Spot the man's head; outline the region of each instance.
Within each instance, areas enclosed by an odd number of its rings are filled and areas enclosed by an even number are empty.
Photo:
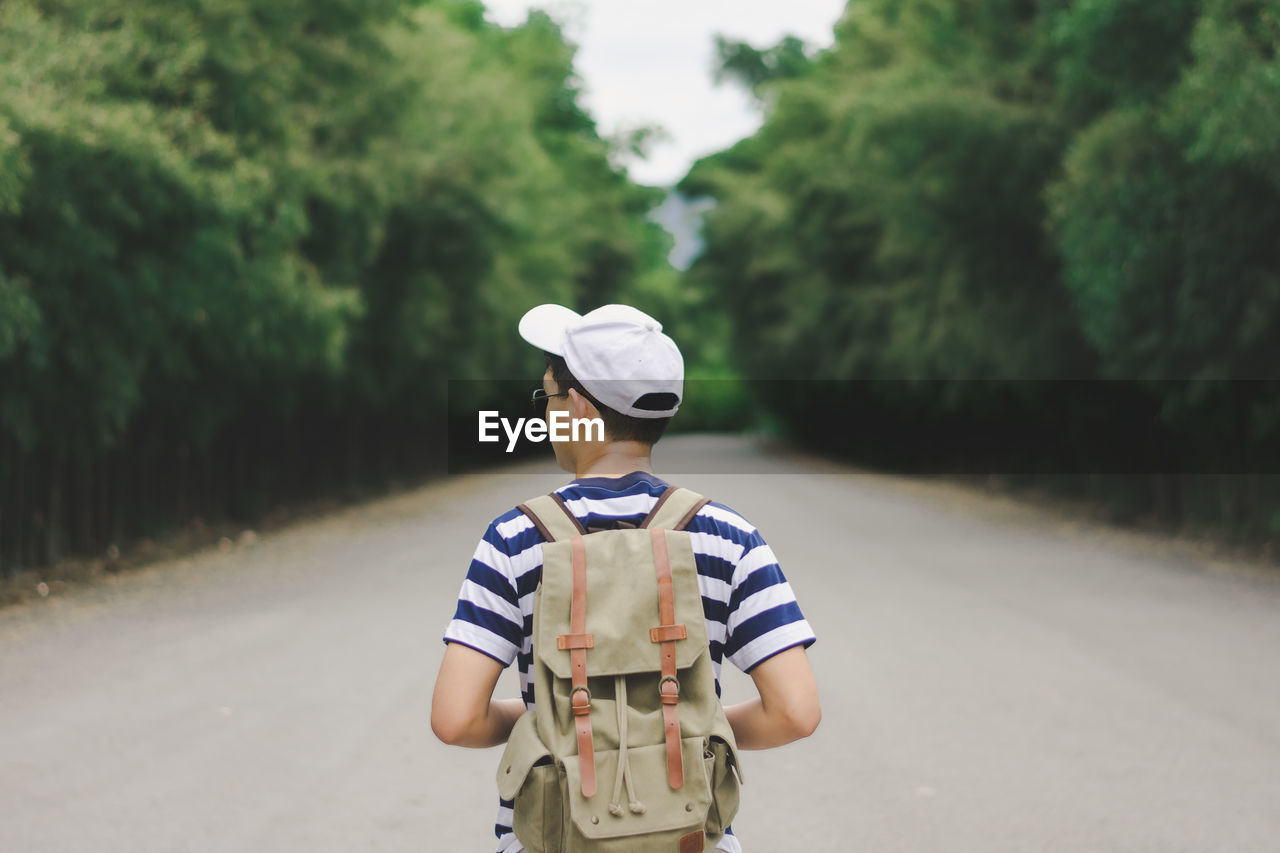
[[[605,443],[611,452],[623,451],[647,456],[648,449],[659,439],[680,404],[683,388],[683,360],[674,342],[661,331],[661,324],[638,309],[623,305],[606,305],[582,316],[560,305],[547,304],[535,307],[525,314],[518,327],[522,338],[544,351],[547,366],[543,379],[544,390],[551,394],[565,394],[548,400],[548,415],[561,410],[574,419],[599,417],[605,426]],[[573,471],[586,456],[603,452],[599,442],[583,441],[556,442],[553,446],[561,467]]]

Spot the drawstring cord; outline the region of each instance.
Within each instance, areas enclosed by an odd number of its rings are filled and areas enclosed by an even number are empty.
[[[619,741],[619,755],[614,787],[609,808],[610,813],[616,817],[621,817],[623,813],[620,801],[624,779],[628,793],[630,811],[635,814],[645,814],[646,806],[637,799],[629,761],[629,754],[627,730],[627,705],[625,676],[615,676],[615,701],[617,714]]]

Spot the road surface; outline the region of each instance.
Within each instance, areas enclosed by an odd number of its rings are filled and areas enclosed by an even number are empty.
[[[1187,556],[999,509],[981,494],[958,502],[954,490],[828,467],[806,457],[765,453],[740,438],[672,436],[654,454],[658,472],[732,505],[759,527],[779,558],[819,639],[809,652],[821,689],[824,718],[815,736],[777,751],[746,753],[743,808],[734,826],[748,853],[984,853],[1042,851],[1280,851],[1280,582],[1270,575],[1224,571]],[[196,555],[0,612],[0,851],[287,851],[492,851],[497,750],[463,750],[435,742],[427,722],[433,682],[444,646],[440,638],[477,539],[493,516],[568,479],[548,461],[446,481],[259,538],[256,544]],[[725,664],[725,701],[748,698],[751,681]],[[500,695],[518,695],[512,667],[499,686]]]

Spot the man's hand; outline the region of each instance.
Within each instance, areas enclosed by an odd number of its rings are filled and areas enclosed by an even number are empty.
[[[434,689],[431,713],[431,729],[442,742],[452,745],[482,748],[498,745],[506,742],[516,721],[525,710],[522,699],[493,700],[492,695],[504,666],[494,658],[459,643],[449,642],[447,646]]]
[[[751,669],[750,673],[761,698],[726,707],[725,711],[739,749],[765,749],[783,745],[808,736],[817,728],[821,718],[821,712],[816,681],[803,646],[794,646],[767,659]]]

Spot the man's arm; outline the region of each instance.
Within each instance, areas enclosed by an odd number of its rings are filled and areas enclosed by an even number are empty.
[[[808,736],[815,731],[822,717],[816,681],[803,646],[794,646],[767,659],[751,669],[750,673],[761,698],[725,707],[725,712],[739,749],[765,749],[780,746]]]
[[[506,742],[516,721],[526,710],[521,699],[493,700],[492,695],[504,666],[492,657],[456,642],[449,642],[447,646],[434,689],[431,713],[431,727],[436,736],[446,744],[480,748],[495,746]]]

